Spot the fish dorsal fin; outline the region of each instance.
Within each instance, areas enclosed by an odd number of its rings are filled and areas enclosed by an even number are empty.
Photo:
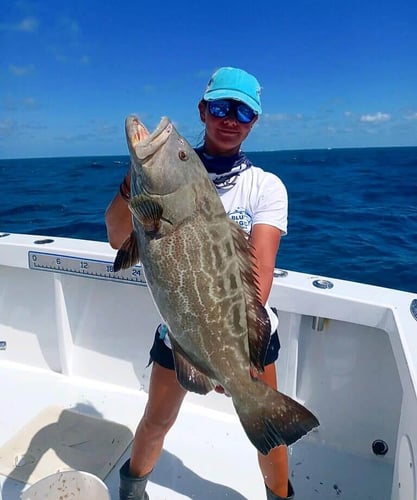
[[[122,269],[126,269],[135,265],[139,262],[139,251],[137,239],[133,230],[130,235],[124,242],[118,251],[116,257],[114,261],[113,268],[114,272],[117,272]]]
[[[215,386],[214,382],[193,365],[186,354],[168,332],[169,337],[171,341],[175,368],[177,378],[181,386],[185,389],[189,391],[204,395],[211,391]]]
[[[264,369],[264,361],[271,333],[271,328],[268,314],[261,302],[259,290],[259,279],[254,264],[253,249],[249,242],[246,234],[235,221],[230,220],[230,225],[237,255],[239,262],[240,272],[246,300],[246,305],[248,329],[248,337],[250,360],[253,365],[257,370],[262,372]]]

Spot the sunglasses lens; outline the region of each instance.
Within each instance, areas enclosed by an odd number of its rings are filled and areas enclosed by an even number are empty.
[[[228,100],[224,100],[220,99],[220,100],[209,101],[208,103],[209,111],[211,115],[217,118],[223,118],[229,115],[231,110],[233,109],[237,120],[241,123],[246,124],[250,123],[254,118],[256,114],[250,107],[245,104],[234,101]]]
[[[209,101],[209,111],[211,115],[218,118],[222,118],[226,117],[229,113],[231,108],[231,104],[230,101],[224,100],[217,100],[213,101]]]
[[[251,122],[254,118],[255,117],[255,113],[251,108],[244,104],[239,104],[236,109],[236,116],[239,122],[244,123],[246,124]]]

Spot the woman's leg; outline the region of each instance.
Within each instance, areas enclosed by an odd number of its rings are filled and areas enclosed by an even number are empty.
[[[274,447],[266,456],[258,452],[258,459],[260,467],[266,486],[276,495],[283,498],[287,498],[288,494],[288,472],[289,474],[287,447],[285,446]],[[275,363],[266,365],[264,373],[257,374],[257,377],[273,388],[277,390],[277,381]]]
[[[165,436],[174,423],[176,419],[186,392],[179,384],[176,377],[175,371],[164,367],[153,361],[150,381],[148,401],[142,418],[137,428],[131,452],[130,469],[131,476],[137,477],[141,477],[149,473],[154,467],[162,451]]]

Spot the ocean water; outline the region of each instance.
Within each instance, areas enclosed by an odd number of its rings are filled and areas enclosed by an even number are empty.
[[[288,235],[283,238],[276,264],[280,268],[328,277],[338,278],[413,292],[417,292],[417,147],[404,148],[378,148],[286,151],[247,153],[255,164],[277,174],[286,185],[289,196],[289,222]],[[70,237],[106,241],[104,210],[116,191],[129,164],[128,156],[0,160],[0,232]]]

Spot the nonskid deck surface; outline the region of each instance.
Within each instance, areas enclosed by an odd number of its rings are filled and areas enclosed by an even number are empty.
[[[247,439],[237,418],[233,415],[208,409],[186,401],[176,424],[167,437],[162,455],[151,477],[147,490],[152,500],[198,499],[261,500],[265,495],[262,479],[258,468],[255,450]],[[2,410],[0,414],[0,447],[45,408],[56,405],[68,408],[75,408],[80,412],[120,423],[129,428],[133,434],[146,402],[146,393],[142,391],[132,391],[83,379],[66,377],[39,370],[29,370],[22,366],[5,362],[0,365],[0,378],[2,382]],[[384,463],[351,456],[344,452],[320,447],[304,439],[290,449],[290,465],[292,481],[300,500],[318,499],[389,500],[392,469]],[[0,476],[2,500],[18,500],[26,484]],[[130,453],[127,449],[105,480],[113,500],[118,500],[118,469]]]

